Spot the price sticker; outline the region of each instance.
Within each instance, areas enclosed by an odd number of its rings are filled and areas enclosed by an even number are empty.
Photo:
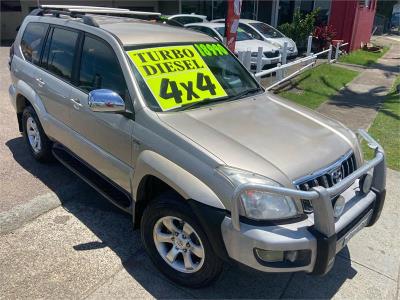
[[[197,50],[191,45],[185,45],[183,46],[172,46],[141,49],[128,51],[127,53],[143,77],[147,85],[163,111],[166,111],[189,103],[228,96]],[[221,49],[217,47],[212,49]]]

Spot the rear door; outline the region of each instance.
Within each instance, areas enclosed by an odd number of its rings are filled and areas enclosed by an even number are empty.
[[[31,22],[27,24],[22,37],[20,44],[22,55],[25,60],[20,59],[16,58],[14,59],[12,72],[15,77],[22,80],[29,85],[37,92],[39,88],[36,79],[37,69],[40,64],[40,60],[47,33],[49,28],[48,24],[36,22]]]
[[[97,89],[109,89],[119,94],[125,102],[126,107],[133,111],[133,107],[126,83],[118,58],[110,44],[96,36],[85,33],[81,48],[81,54],[78,61],[77,75],[72,89],[71,98],[74,103],[71,113],[71,126],[76,133],[75,137],[75,144],[71,150],[110,179],[126,190],[130,192],[130,174],[132,170],[132,132],[134,124],[133,120],[121,114],[96,112],[91,111],[88,105],[88,92]]]
[[[56,123],[61,123],[60,125],[66,127],[70,122],[70,110],[71,106],[69,98],[71,91],[71,83],[73,71],[74,59],[75,59],[77,43],[79,35],[78,31],[56,26],[58,27],[52,27],[48,35],[41,60],[40,67],[36,73],[36,84],[38,93],[41,98],[48,113]]]

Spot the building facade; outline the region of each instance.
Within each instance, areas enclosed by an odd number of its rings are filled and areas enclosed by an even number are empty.
[[[84,2],[79,0],[1,0],[1,40],[11,40],[15,37],[16,29],[28,13],[40,4],[57,4],[80,5],[105,6],[113,7],[128,8],[132,10],[155,11],[165,14],[190,13],[194,13],[206,15],[209,20],[220,18],[225,18],[226,12],[226,0],[146,0],[88,0]],[[275,26],[292,20],[295,9],[299,9],[304,13],[309,12],[316,8],[320,8],[320,13],[321,19],[327,22],[329,17],[331,0],[243,0],[241,17],[251,19],[259,20]]]
[[[292,21],[295,10],[299,9],[302,13],[307,13],[319,8],[318,25],[330,23],[334,27],[338,34],[337,38],[351,43],[351,50],[359,47],[361,42],[368,42],[371,35],[373,20],[375,13],[377,0],[243,0],[241,18],[259,20],[275,26]],[[16,30],[26,15],[41,4],[49,4],[84,5],[126,8],[133,10],[159,12],[166,14],[191,13],[206,15],[209,20],[226,17],[226,0],[88,0],[84,1],[80,0],[0,0],[1,6],[1,29],[0,33],[2,43],[9,42],[15,38]]]
[[[331,13],[329,23],[336,30],[336,39],[342,40],[349,43],[349,47],[347,49],[351,51],[360,48],[362,44],[369,42],[372,34],[373,27],[377,4],[377,0],[350,1],[332,0],[331,9]]]

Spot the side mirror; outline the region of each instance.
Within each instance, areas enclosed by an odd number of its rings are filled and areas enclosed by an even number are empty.
[[[122,113],[126,110],[124,101],[116,92],[106,89],[98,89],[90,92],[88,98],[88,105],[90,109],[94,112]]]

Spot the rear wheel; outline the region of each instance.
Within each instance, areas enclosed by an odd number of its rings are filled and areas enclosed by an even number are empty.
[[[51,142],[44,132],[36,113],[32,107],[29,106],[24,109],[22,117],[23,130],[23,134],[26,142],[31,153],[35,159],[41,162],[49,161],[52,157],[51,150]]]
[[[167,194],[160,197],[154,201],[146,208],[141,221],[141,234],[144,245],[151,259],[157,268],[167,277],[173,281],[185,286],[196,288],[205,286],[209,284],[218,277],[222,269],[222,262],[215,254],[206,235],[187,204],[173,196]]]

